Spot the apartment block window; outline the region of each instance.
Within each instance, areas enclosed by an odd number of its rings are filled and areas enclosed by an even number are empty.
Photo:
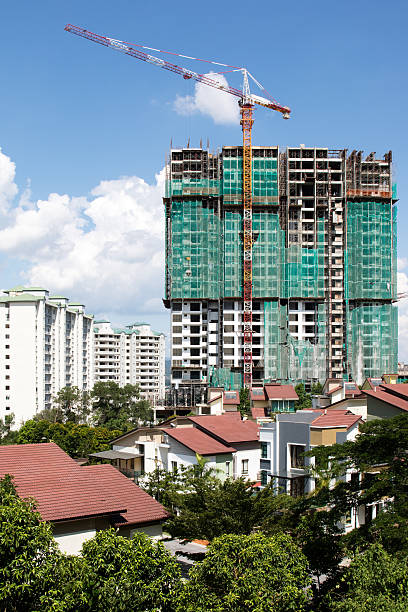
[[[234,326],[232,325],[224,325],[224,333],[233,333],[234,331]]]
[[[305,480],[304,476],[299,478],[291,479],[290,484],[290,495],[293,497],[298,497],[304,494],[305,488]]]
[[[173,326],[173,333],[182,333],[182,327],[180,326]]]
[[[180,345],[182,344],[182,338],[180,337],[173,337],[172,341],[174,345],[175,344]]]
[[[173,349],[173,356],[182,356],[182,349]]]
[[[190,321],[195,323],[200,322],[200,315],[192,314],[190,317]]]
[[[174,314],[173,317],[173,322],[181,322],[182,320],[182,315],[180,314]]]
[[[261,442],[261,458],[268,458],[268,444],[265,442]]]
[[[224,321],[234,321],[234,313],[225,313],[224,316]]]
[[[173,303],[172,308],[173,311],[182,311],[182,304],[180,303]]]
[[[299,445],[289,444],[290,462],[290,468],[300,469],[304,467],[304,456],[305,449],[304,445]]]
[[[234,337],[224,337],[224,344],[234,344]]]
[[[241,462],[241,472],[243,475],[248,474],[248,468],[249,460],[247,459],[243,459]]]
[[[200,303],[191,303],[190,306],[190,311],[200,311]]]

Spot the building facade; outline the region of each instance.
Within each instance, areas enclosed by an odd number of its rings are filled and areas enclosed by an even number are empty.
[[[95,321],[94,335],[95,357],[95,382],[102,381],[115,381],[122,387],[127,384],[139,385],[141,397],[149,400],[154,404],[165,398],[165,334],[153,331],[148,323],[135,323],[124,328],[113,328],[108,320]]]
[[[379,159],[372,152],[364,159],[361,152],[301,146],[280,151],[278,147],[252,147],[252,224],[253,232],[252,263],[253,273],[252,332],[253,381],[323,381],[327,378],[348,378],[361,384],[365,378],[397,370],[396,247],[396,197],[392,182],[392,152]],[[164,202],[166,215],[166,306],[171,310],[171,385],[186,390],[211,385],[238,389],[242,384],[243,360],[243,256],[242,147],[225,146],[217,155],[203,149],[173,149],[170,154]]]
[[[84,305],[70,302],[67,298],[60,296],[50,296],[46,289],[38,287],[17,287],[6,291],[0,298],[0,336],[3,343],[3,350],[0,354],[0,370],[2,374],[4,391],[0,397],[0,419],[14,413],[16,427],[23,421],[33,417],[37,412],[52,406],[52,397],[64,386],[75,386],[88,392],[93,387],[93,317],[84,312]]]

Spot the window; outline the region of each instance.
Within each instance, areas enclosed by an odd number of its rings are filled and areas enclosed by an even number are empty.
[[[182,327],[180,326],[173,326],[173,333],[182,333]]]
[[[268,444],[265,442],[261,442],[261,458],[268,458]]]
[[[230,475],[230,467],[231,463],[230,461],[226,461],[226,474],[228,478]]]
[[[182,349],[180,349],[176,348],[178,349],[173,349],[173,356],[182,356]]]
[[[249,460],[247,459],[243,459],[241,462],[241,472],[243,475],[248,474],[248,466]]]
[[[171,461],[171,469],[173,472],[177,471],[177,461]]]
[[[173,378],[176,379],[181,379],[182,377],[182,371],[174,371],[173,374]]]
[[[234,313],[225,313],[224,316],[224,321],[234,321]]]
[[[300,469],[304,467],[304,457],[303,455],[305,451],[305,447],[302,445],[297,445],[289,444],[290,460],[290,468]]]
[[[180,314],[174,314],[173,317],[173,322],[181,322],[182,320],[182,315]]]
[[[175,344],[177,345],[181,345],[182,343],[182,338],[180,337],[173,337],[173,340],[172,338],[173,345]]]
[[[267,471],[263,470],[261,472],[261,486],[267,486]]]
[[[224,325],[224,333],[233,333],[234,331],[234,326],[232,325]]]
[[[304,476],[299,478],[291,479],[290,484],[290,494],[292,497],[296,497],[300,496],[304,494],[305,486],[305,480]]]
[[[201,307],[200,308],[200,303],[191,303],[190,306],[190,311],[200,311]]]
[[[193,322],[197,323],[195,322],[200,322],[200,315],[191,314],[190,319],[193,324]]]

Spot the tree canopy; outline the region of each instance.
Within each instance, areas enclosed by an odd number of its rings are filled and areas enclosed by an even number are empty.
[[[295,610],[300,611],[305,609],[308,598],[308,591],[310,580],[307,570],[307,560],[288,535],[283,534],[267,537],[260,533],[248,535],[225,535],[213,540],[203,561],[195,565],[190,572],[189,581],[181,595],[178,610],[188,612],[227,611],[274,612]]]

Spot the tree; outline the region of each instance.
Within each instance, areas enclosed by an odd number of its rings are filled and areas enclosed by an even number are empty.
[[[242,416],[248,416],[251,412],[250,400],[249,389],[247,388],[241,388],[240,391],[239,395],[240,399],[239,410]]]
[[[335,612],[382,612],[386,610],[392,610],[396,612],[405,612],[408,608],[408,567],[407,558],[401,560],[388,554],[380,544],[374,544],[361,554],[358,550],[350,565],[344,572],[340,580],[331,589],[326,599],[326,609]]]
[[[115,381],[108,381],[106,382],[96,382],[91,393],[92,403],[92,417],[95,425],[107,427],[109,429],[119,429],[125,431],[139,425],[141,421],[144,423],[153,421],[153,412],[149,403],[144,400],[139,400],[139,386],[128,384],[121,388]]]
[[[117,612],[128,612],[128,610],[159,610],[163,612],[172,610],[181,588],[181,579],[179,567],[176,560],[166,550],[161,543],[156,543],[143,533],[137,533],[130,539],[118,536],[113,529],[98,532],[95,537],[85,542],[82,548],[82,566],[76,582],[75,590],[82,591],[81,600],[76,609],[79,612],[115,610]]]
[[[83,424],[77,424],[70,422],[64,423],[55,423],[43,420],[29,420],[18,430],[16,442],[19,444],[48,442],[52,441],[59,445],[66,453],[73,457],[83,457],[96,452],[110,449],[110,440],[122,433],[122,430],[111,430],[104,427],[93,427]]]
[[[89,409],[89,394],[75,386],[67,386],[62,388],[53,399],[53,409],[55,412],[55,421],[66,423],[68,421],[76,423],[85,423],[90,410]]]
[[[10,428],[14,425],[15,418],[13,413],[9,414],[10,415],[5,415],[4,420],[0,418],[0,444],[2,445],[15,443],[17,434],[18,433]]]
[[[305,391],[305,387],[303,383],[300,383],[295,386],[295,390],[297,394],[299,399],[295,403],[295,409],[300,410],[304,409],[311,408],[312,402],[310,394]]]
[[[270,538],[259,533],[248,535],[225,535],[213,540],[203,561],[194,565],[189,574],[190,579],[180,597],[178,608],[179,612],[205,612],[209,610],[219,612],[240,612],[244,610],[260,612],[304,610],[308,599],[308,589],[310,585],[305,557],[289,536],[280,533]]]
[[[338,478],[346,473],[347,469],[351,467],[362,474],[361,478],[346,482],[340,478],[332,489],[328,484],[320,489],[315,497],[320,506],[329,505],[332,509],[330,514],[340,516],[361,505],[373,504],[382,499],[389,500],[386,515],[381,514],[369,524],[351,533],[344,538],[345,543],[352,551],[357,547],[364,547],[373,542],[381,542],[388,552],[408,555],[408,453],[408,415],[403,414],[389,419],[371,421],[361,425],[359,434],[355,440],[327,447],[317,447],[307,454],[315,456],[318,463],[329,465],[329,471]]]
[[[56,544],[49,524],[42,522],[34,501],[28,501],[20,499],[17,494],[10,475],[6,475],[4,479],[0,481],[0,609],[7,611],[35,610],[40,611],[64,609],[58,606],[60,586],[59,581],[59,565],[61,557]]]

